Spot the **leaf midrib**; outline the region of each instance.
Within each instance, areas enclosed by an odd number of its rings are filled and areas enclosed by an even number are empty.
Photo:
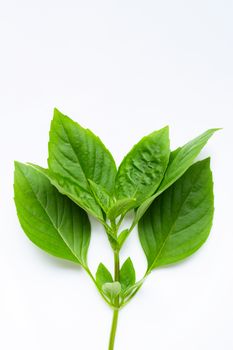
[[[202,168],[195,177],[195,181],[192,182],[192,184],[191,188],[188,192],[185,198],[185,199],[181,205],[178,211],[173,224],[171,227],[171,229],[169,230],[167,235],[156,256],[154,260],[154,261],[151,266],[148,270],[149,273],[153,268],[157,267],[156,266],[156,263],[162,252],[162,251],[166,244],[169,238],[173,231],[177,221],[179,215],[181,211],[189,196],[193,190],[194,185],[196,182],[197,177],[198,177],[202,170]]]
[[[69,134],[64,125],[63,122],[62,118],[60,118],[61,125],[66,135],[70,145],[71,145],[71,147],[76,157],[81,169],[84,176],[86,180],[87,186],[88,189],[90,194],[91,194],[91,190],[88,180],[87,176],[83,168],[82,162],[81,162],[79,157],[71,141]],[[85,136],[86,138],[86,135]]]

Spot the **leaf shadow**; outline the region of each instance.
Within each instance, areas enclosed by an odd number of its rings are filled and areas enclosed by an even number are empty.
[[[158,267],[159,270],[168,269],[175,269],[190,263],[190,261],[197,259],[198,259],[198,256],[202,254],[204,249],[205,249],[205,245],[201,247],[195,252],[189,256],[179,261],[166,265]]]
[[[47,253],[36,249],[34,254],[38,255],[39,259],[41,258],[42,260],[46,262],[47,261],[49,265],[54,267],[58,269],[69,270],[76,270],[81,271],[82,269],[81,265],[78,264],[74,262],[67,260],[54,256],[47,254]]]

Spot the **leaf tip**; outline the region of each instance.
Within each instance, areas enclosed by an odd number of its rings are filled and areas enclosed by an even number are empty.
[[[125,263],[128,263],[132,264],[132,261],[130,257],[128,257],[125,261]]]
[[[69,118],[55,107],[54,110],[53,116],[52,123],[54,119],[55,121],[56,119],[59,120],[66,118],[71,119]]]
[[[208,130],[207,133],[209,131],[211,133],[211,137],[215,132],[222,130],[224,128],[219,127],[221,128],[212,128]]]
[[[53,115],[56,116],[54,115],[58,115],[63,114],[57,109],[59,108],[54,107]]]
[[[208,157],[206,158],[201,161],[202,163],[203,164],[209,167],[210,167],[211,157]]]
[[[14,160],[14,166],[15,170],[18,169],[23,168],[21,167],[25,166],[25,163],[20,162],[16,160]]]

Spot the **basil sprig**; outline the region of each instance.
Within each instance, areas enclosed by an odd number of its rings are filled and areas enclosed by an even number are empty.
[[[195,159],[207,142],[217,129],[210,129],[174,151],[170,151],[169,130],[167,126],[142,138],[124,158],[118,169],[111,154],[97,136],[55,109],[50,131],[49,143],[48,168],[44,169],[38,165],[15,162],[15,178],[14,182],[15,202],[20,223],[28,238],[40,248],[57,257],[69,260],[82,266],[91,278],[102,297],[113,310],[113,319],[108,350],[113,350],[114,346],[119,311],[135,296],[147,277],[153,270],[165,265],[173,264],[188,257],[201,247],[209,235],[212,223],[214,209],[213,184],[209,158],[194,163]],[[95,275],[90,270],[87,257],[91,235],[90,214],[103,225],[114,255],[114,270],[113,274],[100,262]],[[120,251],[130,233],[138,223],[140,243],[147,259],[147,267],[144,277],[138,280],[132,260],[128,258],[122,265],[120,259]],[[128,211],[133,211],[134,217],[130,226],[122,231],[122,224]]]

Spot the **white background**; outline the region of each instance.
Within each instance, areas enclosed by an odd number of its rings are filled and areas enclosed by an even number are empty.
[[[106,350],[111,319],[111,312],[98,295],[85,273],[69,263],[50,257],[29,242],[19,225],[13,201],[13,159],[46,165],[48,133],[53,107],[57,107],[63,112],[99,135],[112,152],[118,164],[126,152],[144,135],[165,125],[170,124],[172,149],[211,127],[224,127],[211,139],[200,157],[211,155],[215,184],[215,221],[209,240],[193,257],[178,265],[153,272],[137,297],[121,314],[115,350],[137,349],[176,350],[233,350],[232,328],[233,320],[233,277],[232,182],[233,70],[233,2],[229,0],[161,1],[135,1],[23,0],[0,0],[0,115],[1,125],[0,148],[0,305],[0,349],[5,350],[42,350],[85,349]],[[111,269],[112,257],[106,238],[100,228],[94,223],[89,259],[93,272],[101,260]],[[146,263],[135,232],[128,240],[121,259],[131,256],[140,278],[143,273]]]

